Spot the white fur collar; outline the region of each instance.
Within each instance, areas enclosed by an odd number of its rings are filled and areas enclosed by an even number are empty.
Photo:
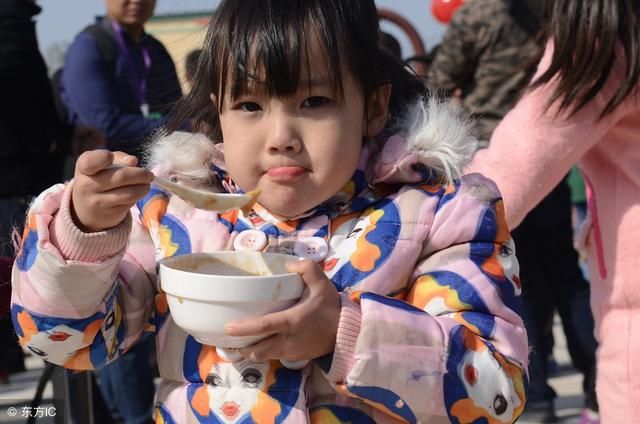
[[[403,118],[398,126],[398,130],[406,135],[406,147],[408,151],[416,154],[419,162],[425,165],[448,182],[458,179],[463,173],[464,169],[471,160],[478,148],[478,141],[472,134],[472,124],[470,120],[462,117],[459,109],[449,102],[444,102],[432,97],[415,102],[408,108]]]

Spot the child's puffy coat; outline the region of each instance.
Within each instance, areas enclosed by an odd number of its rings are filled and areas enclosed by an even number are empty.
[[[89,234],[82,233],[70,219],[71,184],[55,186],[40,195],[31,208],[13,275],[12,317],[22,344],[47,360],[74,369],[96,369],[118,357],[146,331],[156,332],[159,371],[163,379],[157,394],[156,423],[404,422],[511,423],[521,414],[525,400],[527,339],[518,310],[520,287],[515,250],[505,223],[502,201],[495,184],[478,174],[457,177],[476,146],[465,127],[446,106],[432,101],[414,106],[401,130],[385,140],[370,140],[364,146],[360,166],[342,192],[299,219],[282,223],[258,206],[246,217],[236,211],[222,214],[194,209],[155,186],[131,211],[131,217],[113,230]],[[228,363],[210,346],[201,345],[174,324],[164,295],[157,290],[156,261],[172,255],[232,249],[264,250],[306,256],[318,262],[341,293],[342,311],[333,358],[314,361],[300,372],[286,369],[277,361]],[[209,162],[214,149],[176,136],[156,145],[165,153],[153,156],[157,170],[180,181],[206,181]],[[167,155],[173,148],[201,169],[185,169],[176,155]],[[268,237],[249,237],[261,232]]]

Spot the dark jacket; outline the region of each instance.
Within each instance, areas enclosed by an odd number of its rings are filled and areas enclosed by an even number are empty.
[[[428,73],[428,83],[430,87],[446,94],[451,94],[460,89],[463,109],[472,116],[477,123],[479,139],[488,141],[496,125],[516,103],[521,93],[531,78],[543,50],[536,36],[540,25],[538,12],[534,12],[528,2],[521,0],[474,0],[465,3],[456,11]]]
[[[145,34],[139,44],[125,35],[124,39],[130,56],[118,45],[110,20],[105,18],[97,20],[113,38],[116,54],[115,63],[108,65],[92,35],[84,31],[79,34],[70,46],[66,54],[62,76],[61,96],[68,110],[69,124],[89,126],[99,129],[107,138],[109,148],[135,154],[143,142],[160,126],[164,123],[164,119],[153,119],[153,115],[165,117],[182,94],[174,63],[163,45],[151,35]],[[147,99],[151,114],[149,118],[145,118],[140,110],[139,89],[139,81],[146,73]],[[151,63],[149,70],[145,71],[143,51],[146,47]]]
[[[0,91],[2,98],[0,105],[0,197],[9,197],[36,194],[60,179],[65,142],[61,124],[58,121],[54,106],[50,82],[48,78],[46,66],[38,48],[34,23],[32,17],[38,14],[41,9],[33,3],[26,0],[1,0],[0,5]]]

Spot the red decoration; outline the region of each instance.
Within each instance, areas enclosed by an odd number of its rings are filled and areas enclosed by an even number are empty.
[[[454,13],[464,2],[464,0],[432,0],[432,13],[435,18],[442,23],[447,24],[449,23]]]

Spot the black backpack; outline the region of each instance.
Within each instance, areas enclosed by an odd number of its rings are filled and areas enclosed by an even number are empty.
[[[117,46],[113,37],[103,25],[102,23],[96,23],[86,27],[81,33],[89,33],[95,39],[98,49],[101,53],[105,61],[106,70],[110,74],[114,75],[117,57]],[[61,97],[61,80],[63,69],[62,67],[54,72],[51,78],[55,106],[60,120],[60,122],[68,124],[69,114],[68,110]]]

